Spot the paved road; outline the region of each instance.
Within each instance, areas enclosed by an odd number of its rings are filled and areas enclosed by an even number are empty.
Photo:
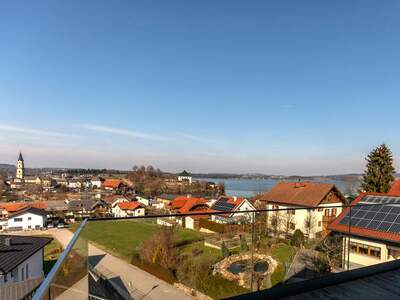
[[[89,263],[95,265],[95,269],[109,278],[113,278],[113,281],[118,282],[122,279],[130,293],[135,299],[151,299],[174,300],[193,300],[194,298],[177,289],[171,285],[144,271],[128,263],[123,260],[109,254],[89,243]],[[46,233],[53,235],[60,243],[66,246],[72,237],[73,235],[68,229],[49,229]]]

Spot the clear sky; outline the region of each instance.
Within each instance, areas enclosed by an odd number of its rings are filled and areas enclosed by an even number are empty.
[[[361,172],[364,167],[364,158],[370,149],[384,142],[391,147],[396,159],[400,154],[399,126],[400,122],[400,2],[396,0],[278,1],[163,1],[83,1],[24,1],[8,0],[0,3],[0,163],[15,163],[19,149],[23,151],[28,166],[131,168],[134,164],[150,164],[172,172],[186,169],[193,172],[261,172],[269,174],[327,174]]]

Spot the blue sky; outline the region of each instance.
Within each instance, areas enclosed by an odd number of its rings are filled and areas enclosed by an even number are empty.
[[[3,1],[0,10],[0,162],[15,163],[19,150],[23,151],[28,166],[129,168],[135,164],[150,164],[172,172],[187,169],[194,172],[258,172],[278,174],[327,174],[361,172],[364,167],[364,158],[371,148],[383,142],[390,144],[396,159],[400,153],[399,131],[400,89],[400,18],[400,2],[395,1],[174,1]]]

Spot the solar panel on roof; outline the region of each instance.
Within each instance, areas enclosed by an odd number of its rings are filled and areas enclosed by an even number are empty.
[[[375,230],[377,230],[377,228],[380,224],[382,222],[373,220],[365,227],[367,228]]]
[[[387,214],[383,220],[383,221],[388,222],[389,222],[393,223],[396,219],[397,215],[395,214],[390,214],[392,213],[388,214]]]
[[[377,228],[377,230],[383,231],[387,232],[385,231],[388,231],[391,226],[392,223],[386,222],[382,222]]]

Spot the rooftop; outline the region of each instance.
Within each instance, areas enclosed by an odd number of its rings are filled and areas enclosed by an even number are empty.
[[[343,197],[336,187],[332,184],[326,184],[310,182],[281,182],[276,185],[268,192],[259,199],[262,201],[292,205],[310,207],[315,207],[319,205],[331,191],[335,192],[344,201]]]
[[[9,272],[52,241],[51,238],[38,237],[26,236],[4,235],[0,235],[0,274],[4,274]],[[9,239],[9,245],[5,244],[7,239]]]

